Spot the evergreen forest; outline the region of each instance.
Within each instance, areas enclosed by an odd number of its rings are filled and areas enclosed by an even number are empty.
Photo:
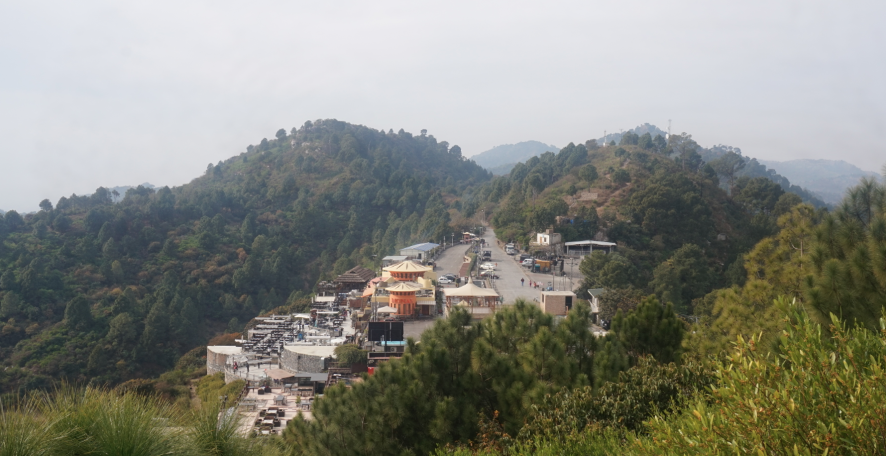
[[[240,332],[250,319],[270,309],[303,303],[318,280],[330,279],[356,265],[376,266],[379,259],[412,242],[438,240],[451,231],[450,210],[462,193],[491,178],[486,171],[461,156],[460,148],[428,136],[380,131],[333,120],[321,120],[287,131],[281,128],[273,139],[265,139],[235,157],[208,166],[205,174],[185,186],[153,190],[140,187],[129,189],[118,204],[109,190],[100,187],[93,195],[63,197],[57,202],[41,201],[41,212],[24,216],[9,210],[0,220],[0,376],[0,392],[48,388],[61,379],[76,384],[114,385],[132,379],[155,377],[174,367],[181,356],[217,335]]]
[[[6,213],[0,226],[0,340],[1,360],[0,454],[413,455],[886,454],[886,183],[866,179],[833,208],[771,174],[753,175],[754,162],[721,145],[715,155],[684,134],[669,137],[624,134],[618,144],[574,143],[516,165],[508,175],[495,177],[461,155],[461,149],[427,135],[375,130],[328,119],[281,131],[238,156],[207,167],[206,174],[179,188],[130,189],[118,204],[109,190],[43,203],[36,214]],[[553,318],[531,302],[519,300],[481,322],[459,309],[407,344],[403,358],[386,362],[354,385],[333,385],[314,405],[311,420],[295,417],[277,438],[246,438],[214,399],[243,386],[205,373],[205,345],[228,345],[257,314],[304,309],[316,284],[357,264],[376,269],[380,258],[412,242],[433,241],[479,221],[493,228],[498,238],[530,249],[534,233],[551,228],[567,241],[593,239],[617,243],[615,252],[589,254],[578,265],[585,280],[575,290],[584,299],[591,288],[602,288],[600,317],[611,324],[605,336],[594,335],[589,301],[581,298],[565,318]]]

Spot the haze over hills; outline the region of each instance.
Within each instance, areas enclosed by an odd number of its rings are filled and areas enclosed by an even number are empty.
[[[501,145],[475,155],[471,157],[476,163],[490,171],[494,175],[507,175],[518,162],[524,162],[532,157],[541,155],[545,152],[558,152],[560,148],[537,141],[531,140],[513,144]],[[640,135],[648,133],[653,137],[660,135],[666,138],[667,132],[650,123],[645,123],[627,131]],[[618,144],[626,131],[616,132],[606,132],[605,137],[596,138],[597,143],[601,145],[613,141]]]
[[[863,170],[854,165],[843,160],[805,159],[782,161],[759,160],[760,163],[775,170],[780,174],[790,179],[792,183],[808,189],[820,195],[822,199],[830,204],[836,204],[840,202],[845,194],[846,190],[858,184],[865,177],[881,178],[879,173]]]
[[[548,151],[556,153],[559,149],[537,141],[526,141],[515,144],[501,145],[471,157],[475,162],[497,176],[508,176],[518,163],[527,163],[529,159],[539,156]],[[820,192],[812,192],[787,177],[764,165],[763,162],[751,157],[743,157],[746,165],[737,172],[736,177],[766,177],[782,186],[783,190],[795,193],[811,204],[821,207],[838,202],[843,190],[852,184],[840,188],[837,198],[822,199]],[[657,149],[666,147],[667,132],[648,122],[631,129],[614,133],[605,132],[605,136],[586,142],[586,147],[594,143],[598,146],[604,146],[613,143],[617,145],[637,145],[642,137],[645,141],[657,138],[658,145],[649,144],[645,147]],[[741,149],[719,144],[706,148],[700,146],[692,141],[704,162],[711,162],[731,151],[741,155]],[[849,178],[848,182],[858,182]],[[726,182],[720,184],[725,188]],[[629,138],[624,140],[629,133]]]
[[[496,175],[503,175],[509,173],[518,162],[522,162],[548,151],[555,152],[559,151],[558,147],[552,145],[548,145],[538,141],[531,140],[512,144],[507,144],[498,146],[470,157],[473,160],[479,165],[485,168]]]
[[[136,186],[120,186],[110,187],[108,190],[112,193],[112,197],[115,202],[120,202],[124,198],[127,191],[138,187],[142,187],[150,189],[157,189],[157,187],[147,182],[146,182]],[[117,192],[117,196],[113,196],[115,191]]]

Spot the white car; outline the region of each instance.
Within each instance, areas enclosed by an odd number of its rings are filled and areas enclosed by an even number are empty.
[[[480,265],[480,269],[489,270],[494,271],[496,267],[494,263],[484,263]]]
[[[528,259],[524,259],[522,263],[521,262],[522,266],[532,266],[534,263],[534,259],[530,258],[526,258]]]
[[[450,284],[455,282],[451,279],[446,277],[442,277],[438,279],[438,284]]]

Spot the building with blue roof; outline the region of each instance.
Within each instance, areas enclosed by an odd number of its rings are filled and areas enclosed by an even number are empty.
[[[400,250],[400,255],[419,260],[424,261],[430,256],[430,252],[441,246],[438,244],[428,242],[406,247]]]

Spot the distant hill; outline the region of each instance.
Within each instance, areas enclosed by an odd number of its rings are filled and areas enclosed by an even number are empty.
[[[525,161],[533,157],[548,151],[557,152],[560,148],[532,140],[534,141],[526,141],[515,144],[507,144],[498,146],[486,151],[470,157],[473,160],[479,165],[496,174],[501,175],[509,173],[516,163]]]
[[[488,171],[497,176],[501,176],[509,174],[513,168],[518,164],[516,163],[509,163],[502,165],[498,166],[489,168],[487,168]]]
[[[485,168],[494,175],[508,175],[518,162],[524,162],[532,157],[539,156],[545,152],[558,152],[561,148],[536,141],[527,141],[514,144],[501,145],[471,157],[476,163]],[[641,135],[648,133],[653,137],[660,135],[665,138],[668,133],[649,123],[645,123],[627,131]],[[607,133],[605,138],[601,137],[596,140],[598,144],[602,145],[606,142],[613,141],[618,144],[625,132]]]
[[[822,199],[830,204],[838,204],[842,199],[846,190],[858,184],[861,179],[867,177],[881,177],[878,173],[863,170],[852,164],[842,160],[806,159],[799,159],[782,162],[759,160],[759,162],[775,170],[780,174],[790,179],[792,183],[808,189],[820,195]]]

